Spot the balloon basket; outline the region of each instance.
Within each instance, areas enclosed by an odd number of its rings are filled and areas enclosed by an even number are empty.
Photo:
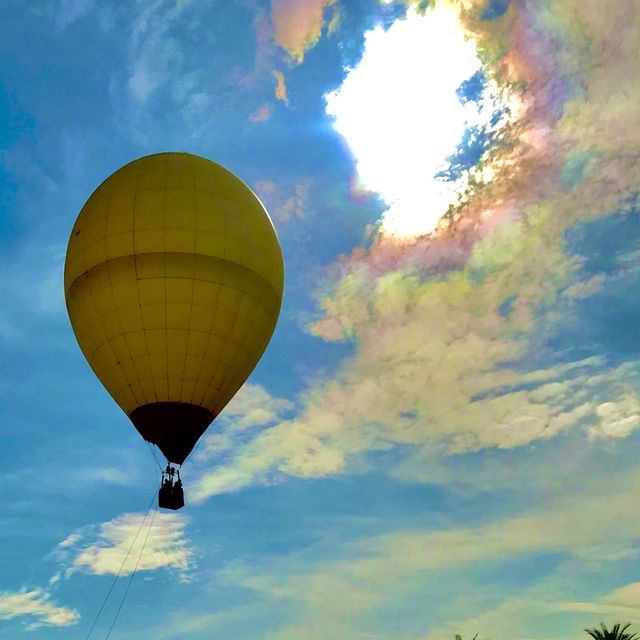
[[[184,493],[179,474],[175,469],[167,465],[167,469],[162,474],[162,483],[158,493],[158,504],[159,508],[174,510],[178,510],[184,506]],[[174,483],[174,474],[177,474],[177,479]]]

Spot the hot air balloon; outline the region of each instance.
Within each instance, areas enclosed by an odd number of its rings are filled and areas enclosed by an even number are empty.
[[[80,347],[93,371],[145,440],[157,446],[168,460],[159,497],[160,506],[176,509],[183,504],[181,481],[174,482],[175,465],[182,465],[200,437],[246,380],[263,354],[275,328],[282,302],[284,271],[283,258],[276,231],[263,205],[247,185],[227,169],[202,157],[184,153],[160,153],[135,160],[115,172],[100,185],[84,205],[72,229],[66,256],[64,286],[69,319]]]

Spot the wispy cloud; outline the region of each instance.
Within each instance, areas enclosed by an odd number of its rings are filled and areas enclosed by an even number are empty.
[[[74,474],[74,480],[79,483],[96,483],[120,486],[133,486],[141,480],[142,474],[139,469],[130,467],[124,469],[120,467],[108,466],[90,466],[77,468]]]
[[[306,217],[309,207],[309,191],[308,187],[305,183],[301,182],[292,186],[276,184],[274,181],[266,180],[262,180],[254,183],[254,188],[257,194],[264,203],[271,217],[280,224],[286,224],[295,220],[300,220]]]
[[[65,246],[47,243],[39,234],[1,261],[5,277],[0,285],[0,293],[5,303],[0,314],[0,338],[10,342],[20,342],[25,340],[25,319],[49,319],[62,316],[65,312],[64,294],[62,284]]]
[[[220,579],[255,591],[262,597],[290,603],[291,618],[270,635],[269,639],[314,638],[316,625],[340,640],[389,632],[393,620],[406,614],[407,606],[413,606],[425,616],[425,632],[405,637],[435,639],[458,632],[462,629],[480,630],[492,638],[520,638],[545,637],[547,619],[558,638],[557,611],[586,611],[627,616],[628,608],[637,606],[640,590],[637,582],[614,590],[591,602],[567,601],[566,594],[569,583],[581,593],[596,592],[603,587],[593,586],[595,562],[613,563],[628,558],[636,537],[635,487],[640,474],[637,467],[629,471],[586,481],[581,486],[555,497],[542,506],[538,504],[523,512],[476,526],[426,530],[398,531],[336,546],[336,559],[310,561],[309,554],[272,560],[262,569],[236,566],[221,572]],[[524,579],[519,585],[509,563],[521,558],[533,562],[539,557],[556,558],[547,573],[537,580]],[[447,610],[439,611],[438,591],[454,592],[442,605]],[[501,570],[511,576],[505,586],[500,580]],[[484,580],[483,568],[492,567]]]
[[[246,384],[225,408],[219,418],[223,422],[228,423],[233,431],[238,431],[260,426],[265,426],[281,419],[282,415],[292,410],[294,406],[290,401],[272,396],[263,386],[256,384]]]
[[[640,582],[634,582],[618,588],[598,599],[593,601],[566,601],[558,603],[557,608],[562,611],[575,612],[587,612],[607,616],[614,616],[618,619],[624,619],[625,621],[640,622]]]
[[[171,30],[177,20],[182,17],[191,4],[191,0],[154,0],[153,2],[137,4],[139,12],[132,26],[131,40],[130,67],[128,85],[134,100],[143,105],[153,94],[172,79],[177,79],[182,75],[184,60],[182,49],[179,40],[172,35]]]
[[[269,120],[271,116],[271,109],[270,104],[264,103],[250,115],[249,119],[251,123],[265,122]]]
[[[51,595],[42,589],[24,590],[16,592],[0,592],[0,620],[7,620],[23,616],[33,621],[27,625],[27,629],[34,629],[41,626],[49,626],[64,627],[76,624],[80,620],[80,615],[76,610],[60,606],[51,600]]]
[[[55,19],[56,28],[61,31],[68,27],[91,11],[95,8],[95,0],[62,0],[56,4]]]
[[[218,429],[204,436],[202,444],[195,456],[195,460],[204,465],[214,459],[218,462],[215,471],[204,471],[189,495],[196,502],[213,493],[218,493],[217,487],[224,487],[231,491],[246,485],[247,473],[240,469],[225,469],[225,465],[220,469],[220,460],[224,461],[233,456],[233,452],[251,437],[251,431],[257,428],[267,428],[282,421],[284,416],[294,410],[294,405],[290,401],[272,396],[261,385],[249,384],[243,387],[224,410],[217,421]]]
[[[97,527],[85,527],[73,533],[58,545],[55,553],[66,577],[78,572],[100,575],[110,574],[115,575],[122,569],[121,575],[127,575],[133,571],[139,556],[138,571],[151,571],[163,568],[176,569],[185,580],[193,558],[193,552],[185,535],[185,528],[189,519],[178,514],[157,513],[151,527],[152,514],[145,519],[143,514],[124,514],[113,520],[103,523]],[[144,546],[144,552],[140,555]]]

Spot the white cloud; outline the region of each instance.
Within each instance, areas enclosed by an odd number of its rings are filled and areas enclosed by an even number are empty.
[[[41,589],[28,590],[24,589],[18,592],[0,592],[0,620],[8,620],[18,617],[27,616],[35,621],[29,624],[27,628],[31,629],[41,626],[52,626],[63,627],[75,624],[79,621],[80,615],[76,610],[56,605],[51,599],[50,594]]]
[[[208,433],[204,437],[202,443],[194,457],[201,462],[224,453],[232,451],[234,447],[239,446],[238,439],[243,437],[243,432],[259,427],[271,425],[282,420],[283,416],[294,408],[293,403],[285,399],[274,397],[260,385],[254,384],[245,384],[224,409]],[[232,480],[230,484],[237,484]]]
[[[82,533],[74,532],[57,545],[57,548],[62,549],[66,549],[75,545],[82,539]]]
[[[382,231],[391,235],[410,236],[431,232],[463,187],[462,183],[444,181],[435,176],[447,166],[447,158],[454,154],[466,128],[487,124],[493,111],[489,91],[485,91],[486,108],[480,110],[474,102],[461,103],[455,90],[481,68],[474,41],[467,37],[454,8],[446,3],[438,3],[423,15],[411,7],[405,18],[398,20],[385,30],[381,25],[366,34],[362,60],[348,72],[340,88],[326,96],[327,113],[335,117],[335,129],[344,136],[356,158],[358,175],[365,187],[378,193],[389,206],[382,219]]]
[[[123,565],[121,575],[127,575],[133,571],[144,544],[144,548],[137,571],[151,571],[163,568],[171,568],[179,571],[183,579],[187,579],[187,573],[191,565],[193,552],[185,535],[185,529],[188,519],[182,515],[158,512],[150,529],[152,513],[144,521],[144,514],[129,513],[99,525],[98,529],[85,527],[73,533],[56,547],[57,555],[65,569],[64,572],[67,577],[77,571],[96,575],[117,574]]]
[[[634,393],[630,391],[619,397],[613,401],[603,402],[596,407],[596,413],[598,420],[597,426],[593,427],[589,430],[589,436],[594,439],[603,438],[626,438],[640,426],[640,401]]]
[[[225,408],[219,418],[229,423],[234,430],[244,430],[255,427],[268,425],[281,419],[283,414],[293,409],[294,405],[290,401],[273,396],[260,385],[254,384],[245,384]]]

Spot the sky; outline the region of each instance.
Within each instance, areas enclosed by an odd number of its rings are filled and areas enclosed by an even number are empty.
[[[121,574],[90,637],[105,638],[131,578],[132,582],[111,638],[170,640],[433,640],[460,635],[498,640],[569,640],[601,622],[640,625],[640,398],[639,261],[640,7],[635,0],[228,0],[104,0],[4,0],[0,6],[0,425],[2,503],[0,514],[0,638],[85,638],[117,573]],[[159,471],[147,446],[84,362],[66,314],[62,278],[68,235],[85,201],[105,178],[134,158],[162,151],[184,151],[208,157],[233,171],[259,195],[274,221],[285,256],[285,300],[273,339],[251,378],[209,429],[183,469],[187,506],[178,512],[154,511]]]

